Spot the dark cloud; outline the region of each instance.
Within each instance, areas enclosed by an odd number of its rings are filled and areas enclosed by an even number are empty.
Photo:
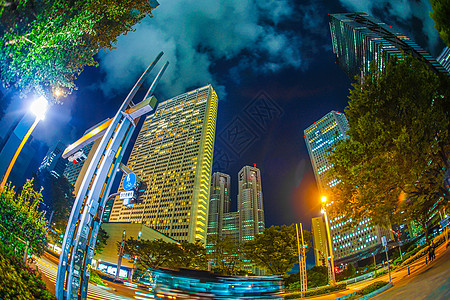
[[[106,76],[101,86],[106,94],[129,86],[159,51],[165,51],[164,59],[169,60],[170,65],[161,82],[161,87],[170,92],[170,96],[185,92],[189,88],[211,83],[219,90],[219,97],[223,98],[225,90],[217,81],[217,76],[210,71],[218,60],[235,60],[235,68],[251,68],[256,72],[275,72],[285,67],[300,67],[302,63],[300,48],[301,39],[292,32],[277,29],[278,24],[283,21],[290,20],[295,17],[290,0],[272,1],[207,0],[185,1],[166,0],[161,2],[160,6],[154,10],[154,17],[145,19],[136,27],[136,31],[121,37],[114,51],[103,53],[100,57],[100,65]]]

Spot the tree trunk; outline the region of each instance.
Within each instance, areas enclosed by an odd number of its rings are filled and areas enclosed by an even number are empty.
[[[422,223],[422,227],[423,226],[425,233],[426,243],[428,246],[429,241],[428,234],[428,224],[427,219],[426,217]]]

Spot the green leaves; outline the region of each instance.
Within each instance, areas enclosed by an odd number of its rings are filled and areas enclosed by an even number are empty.
[[[448,171],[450,118],[449,103],[450,92],[448,77],[436,74],[430,70],[426,64],[410,56],[405,56],[400,59],[393,57],[383,71],[374,68],[361,80],[353,84],[354,88],[351,92],[349,104],[345,111],[349,122],[348,139],[339,141],[328,158],[333,167],[327,176],[338,179],[342,182],[328,192],[333,197],[334,203],[331,211],[342,213],[356,221],[361,220],[364,216],[371,217],[376,224],[385,224],[398,218],[403,219],[397,212],[403,210],[409,212],[408,216],[414,220],[428,216],[428,211],[434,203],[447,203],[449,191],[444,188],[444,174]],[[410,197],[409,201],[399,201],[401,191]],[[419,200],[425,198],[429,200]]]
[[[125,242],[124,253],[129,255],[134,258],[136,255],[138,267],[143,270],[150,268],[166,267],[173,268],[181,268],[204,269],[206,268],[206,251],[202,244],[197,241],[193,243],[183,242],[179,244],[163,241],[162,239],[150,241],[151,240],[135,240],[132,237]],[[117,247],[121,247],[119,243]]]
[[[296,233],[294,225],[289,226],[283,225],[281,227],[277,226],[271,226],[270,228],[266,228],[263,233],[256,236],[254,240],[246,242],[244,246],[244,250],[245,258],[249,260],[261,268],[269,270],[274,275],[285,275],[298,261],[298,250]],[[304,240],[309,246],[311,238],[310,232],[303,230]]]
[[[208,247],[212,248],[208,255],[208,259],[212,261],[214,271],[219,272],[226,275],[239,275],[242,273],[247,273],[243,268],[244,263],[242,257],[242,244],[233,240],[228,237],[214,235],[212,236],[208,236]]]
[[[2,6],[0,13],[0,77],[5,85],[9,86],[13,85],[26,94],[34,90],[48,99],[59,101],[54,92],[58,89],[64,96],[69,94],[76,88],[74,81],[86,66],[97,66],[93,57],[102,48],[112,49],[119,36],[131,30],[133,26],[154,9],[148,1],[111,1],[107,0],[93,1],[67,1],[45,1],[21,1],[19,5]]]
[[[443,40],[446,45],[450,47],[450,17],[449,19],[450,11],[450,0],[430,0],[433,11],[429,13],[431,18],[435,21],[435,27],[440,34],[441,39]]]
[[[37,255],[42,254],[47,243],[46,230],[47,225],[42,213],[38,211],[39,205],[41,198],[41,193],[34,190],[32,181],[27,181],[18,196],[12,187],[6,185],[1,194],[0,199],[0,239],[6,249],[15,250],[18,256],[22,256],[27,242],[29,242],[29,253]]]

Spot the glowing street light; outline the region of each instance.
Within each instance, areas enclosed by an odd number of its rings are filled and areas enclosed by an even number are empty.
[[[23,147],[31,134],[34,130],[38,123],[45,118],[45,114],[48,108],[48,102],[42,95],[32,103],[30,107],[30,110],[36,117],[34,122],[22,140],[19,146],[10,162],[1,182],[0,187],[0,191],[2,191],[5,185],[11,171]]]
[[[328,245],[331,268],[332,276],[331,284],[335,284],[336,281],[335,278],[334,259],[330,230],[327,215],[325,204],[327,200],[326,196],[322,196],[321,201],[322,199],[322,207],[321,211],[325,218],[325,222],[327,233],[328,241]]]
[[[48,109],[48,103],[46,99],[42,96],[41,96],[32,103],[30,107],[30,111],[34,114],[36,118],[40,120],[44,120],[45,119],[45,115]]]

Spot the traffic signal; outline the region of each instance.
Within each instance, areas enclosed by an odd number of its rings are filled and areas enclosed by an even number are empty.
[[[135,202],[142,202],[143,200],[143,196],[147,188],[147,185],[145,181],[139,181],[135,188],[134,189],[134,198]]]

